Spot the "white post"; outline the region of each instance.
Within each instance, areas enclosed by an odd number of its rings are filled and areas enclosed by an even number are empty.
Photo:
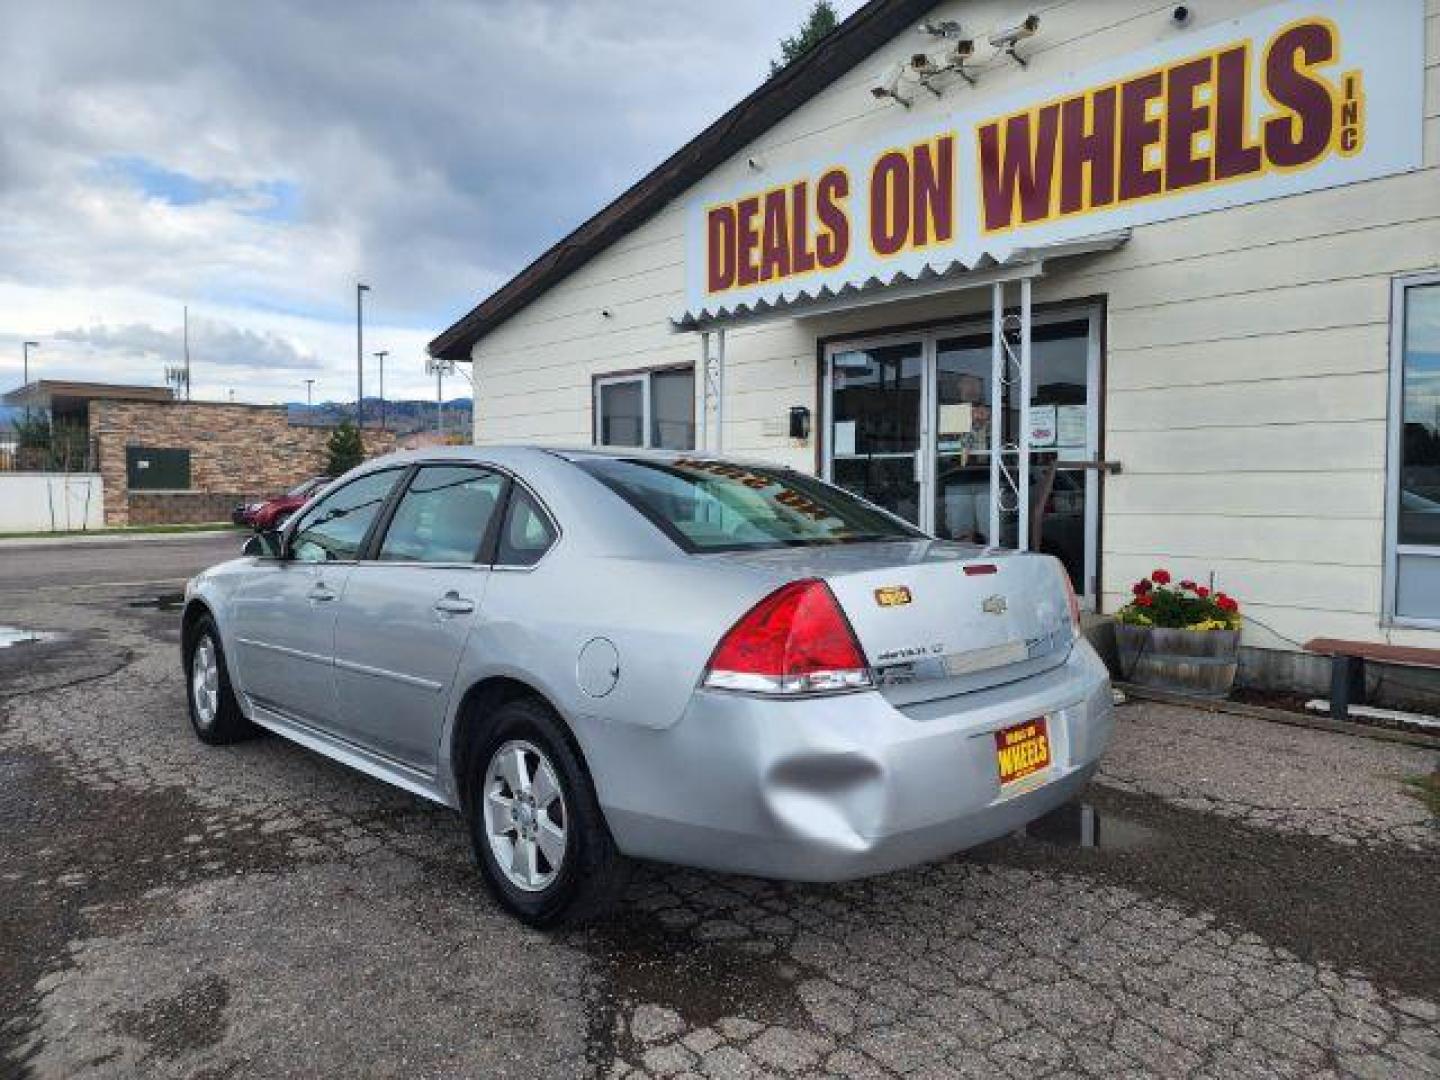
[[[1032,279],[1026,275],[1021,281],[1020,331],[1021,335],[1021,369],[1019,415],[1020,431],[1018,457],[1018,501],[1017,546],[1020,551],[1029,551],[1031,438],[1032,432],[1029,416],[1032,393],[1031,335],[1031,309]]]
[[[992,369],[990,435],[990,478],[988,544],[993,547],[999,545],[1001,536],[1002,461],[1003,440],[1002,432],[1006,362],[1003,334],[1005,291],[1003,282],[996,282],[992,288]]]
[[[725,331],[721,329],[716,332],[718,336],[716,358],[716,415],[715,452],[720,455],[724,449],[724,414],[725,392]]]
[[[710,396],[709,369],[710,345],[708,331],[702,331],[699,335],[701,350],[701,362],[698,371],[697,389],[699,393],[698,409],[699,425],[697,448],[702,451],[709,449],[709,422]]]
[[[702,363],[697,374],[700,384],[698,449],[719,454],[723,449],[725,333],[722,328],[700,333]],[[712,427],[712,404],[714,414]]]

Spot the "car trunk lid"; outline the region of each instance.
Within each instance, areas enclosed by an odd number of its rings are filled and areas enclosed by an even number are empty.
[[[938,541],[905,542],[793,548],[711,556],[770,571],[790,579],[823,578],[839,601],[877,677],[879,691],[899,706],[970,692],[1037,674],[1063,662],[1074,639],[1060,567],[1048,556],[996,551]]]

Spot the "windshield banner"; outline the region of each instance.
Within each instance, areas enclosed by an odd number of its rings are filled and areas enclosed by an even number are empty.
[[[986,255],[1001,261],[1013,251],[1223,208],[1361,181],[1420,167],[1423,159],[1424,0],[1390,0],[1380,3],[1307,0],[1273,6],[1213,27],[1170,34],[1164,43],[1056,81],[1002,97],[982,97],[987,79],[1003,73],[993,67],[974,88],[958,83],[938,103],[956,110],[890,131],[874,144],[843,148],[832,159],[749,174],[747,183],[727,189],[708,188],[691,202],[687,217],[687,296],[691,312],[716,314],[763,301],[792,300],[853,284],[975,263]],[[876,103],[881,116],[904,124],[910,114],[896,102]],[[1063,63],[1063,48],[1038,56],[1030,71]],[[917,113],[935,98],[917,82],[910,89]]]

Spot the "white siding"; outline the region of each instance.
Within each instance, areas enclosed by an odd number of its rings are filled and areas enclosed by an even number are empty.
[[[1038,283],[1036,302],[1106,298],[1104,454],[1125,469],[1105,481],[1101,552],[1103,605],[1123,603],[1129,581],[1162,562],[1183,576],[1215,579],[1250,604],[1249,643],[1281,647],[1317,634],[1380,637],[1389,285],[1393,274],[1440,266],[1440,0],[1427,0],[1424,171],[1143,227],[1123,250],[1079,261]],[[697,360],[698,339],[669,333],[667,318],[684,308],[683,204],[676,202],[484,339],[475,351],[477,440],[587,443],[591,437],[591,379],[600,373]],[[983,311],[989,293],[972,293],[803,322],[789,321],[733,330],[727,337],[726,449],[815,467],[814,446],[767,434],[793,404],[817,405],[817,338]],[[1031,66],[987,72],[974,95],[1003,95],[1031,80],[1041,82],[1174,35],[1167,6],[1142,0],[1072,0],[1039,7],[1043,30],[1030,45]],[[836,145],[877,139],[897,122],[896,110],[865,92],[870,77],[916,45],[906,33],[715,171],[719,178],[739,177],[751,155],[773,166],[822,158]],[[953,3],[937,15],[959,18],[973,34],[1017,21],[1030,7],[1014,3]],[[1195,8],[1196,25],[1218,22],[1263,5],[1255,0],[1212,0]],[[1433,633],[1395,630],[1393,641],[1434,641]]]

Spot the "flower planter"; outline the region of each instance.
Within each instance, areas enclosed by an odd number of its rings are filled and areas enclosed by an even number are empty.
[[[1116,622],[1115,629],[1121,679],[1140,685],[1205,698],[1223,698],[1228,695],[1236,676],[1240,630],[1190,630],[1132,625]]]

